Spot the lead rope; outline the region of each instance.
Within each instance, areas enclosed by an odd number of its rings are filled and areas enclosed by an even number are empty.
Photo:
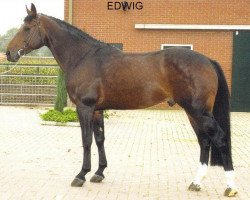
[[[20,57],[21,58],[22,51],[24,51],[25,54],[25,50],[24,50],[28,45],[30,41],[34,36],[34,33],[36,32],[33,31],[30,37],[29,36],[27,43],[25,40],[25,44],[23,49],[18,50],[18,54]],[[10,69],[6,71],[0,73],[0,75],[2,75],[7,74],[7,73],[12,71],[17,67],[19,60],[18,60],[14,66]],[[40,34],[40,31],[38,28],[39,32]],[[38,25],[37,22],[36,25]]]
[[[17,61],[16,64],[10,69],[6,71],[0,73],[0,75],[3,75],[8,73],[12,71],[17,67],[18,63]]]

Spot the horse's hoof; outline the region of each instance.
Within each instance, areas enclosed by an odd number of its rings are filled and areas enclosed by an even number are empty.
[[[82,187],[84,183],[86,180],[83,180],[76,177],[72,182],[71,185],[73,187]]]
[[[192,182],[189,187],[188,190],[193,191],[200,191],[201,189],[200,185],[196,184],[195,184]]]
[[[224,193],[224,196],[231,197],[235,197],[237,193],[238,193],[236,189],[228,188],[227,188]]]
[[[104,179],[104,177],[96,174],[94,174],[90,180],[90,182],[99,183]]]

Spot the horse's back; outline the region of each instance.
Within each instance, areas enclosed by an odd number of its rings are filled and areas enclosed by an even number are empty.
[[[164,90],[166,82],[165,75],[163,75],[164,71],[159,71],[159,66],[163,65],[163,59],[159,59],[160,57],[159,53],[149,53],[147,54],[123,54],[117,57],[112,57],[112,59],[103,66],[103,82],[104,94],[107,100],[108,104],[114,106],[115,109],[128,109],[145,108],[156,104],[161,102],[165,99],[167,95],[165,90]]]
[[[188,50],[180,48],[170,48],[165,50],[156,52],[135,54],[125,53],[119,51],[111,50],[107,53],[104,49],[98,53],[101,55],[96,55],[95,61],[87,63],[85,67],[79,67],[79,72],[75,73],[74,78],[75,83],[77,79],[83,83],[76,83],[73,85],[78,85],[77,93],[83,93],[87,90],[86,85],[94,85],[99,84],[98,89],[100,100],[97,105],[98,108],[107,109],[130,109],[145,108],[159,103],[167,99],[173,100],[182,106],[186,103],[191,103],[196,97],[203,101],[214,101],[213,97],[217,91],[217,77],[209,59],[201,54]],[[86,73],[90,75],[83,80],[80,76]],[[91,79],[93,79],[95,84],[91,84]],[[211,99],[208,95],[214,94]],[[95,76],[94,80],[92,76]]]

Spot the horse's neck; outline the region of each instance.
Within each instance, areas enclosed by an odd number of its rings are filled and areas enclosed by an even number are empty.
[[[71,68],[75,66],[79,63],[79,61],[83,59],[88,52],[94,48],[96,48],[95,46],[90,44],[83,40],[79,40],[76,36],[71,35],[68,31],[64,30],[58,25],[54,22],[49,20],[46,20],[46,26],[44,23],[44,30],[45,28],[48,43],[48,47],[51,51],[57,62],[64,72],[66,72]]]

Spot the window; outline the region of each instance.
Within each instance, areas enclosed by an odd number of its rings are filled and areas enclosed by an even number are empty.
[[[192,50],[193,50],[193,45],[191,44],[161,44],[161,50],[162,50],[172,47],[181,47],[186,48]]]
[[[108,43],[111,45],[121,50],[123,50],[123,44],[121,43]]]

